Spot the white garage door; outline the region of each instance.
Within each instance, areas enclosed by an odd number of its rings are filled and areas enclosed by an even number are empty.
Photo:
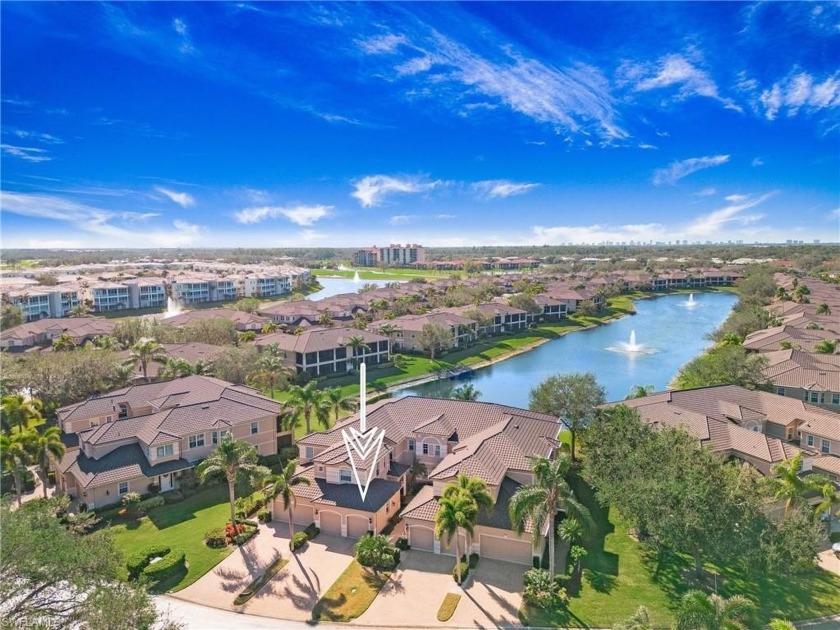
[[[322,510],[320,513],[320,529],[323,533],[341,536],[341,518],[340,514],[333,512],[326,512]]]
[[[368,518],[351,515],[347,515],[347,525],[348,537],[359,538],[366,534],[369,530],[369,523]]]
[[[297,506],[293,513],[293,519],[296,524],[303,525],[308,525],[314,522],[313,506]],[[282,512],[275,511],[275,517],[279,520],[283,520]],[[285,519],[287,521],[287,514]]]
[[[512,538],[504,538],[485,535],[481,535],[480,546],[481,556],[488,558],[528,565],[532,565],[532,549],[531,542],[527,540],[519,540]]]
[[[434,533],[432,529],[421,526],[410,526],[409,531],[409,542],[412,549],[416,549],[428,551],[434,551]]]

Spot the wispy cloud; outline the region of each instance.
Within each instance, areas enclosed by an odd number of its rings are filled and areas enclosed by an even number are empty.
[[[3,132],[14,136],[21,139],[40,142],[44,144],[62,144],[64,141],[57,137],[47,133],[37,132],[14,128],[4,128]]]
[[[524,194],[541,185],[537,183],[515,182],[508,180],[486,180],[472,184],[472,188],[482,197],[487,198],[504,198],[516,195]]]
[[[4,153],[27,161],[36,163],[50,161],[52,158],[45,149],[34,147],[25,147],[1,143],[0,149]]]
[[[195,199],[191,194],[184,192],[180,192],[160,186],[154,186],[155,190],[168,198],[173,202],[184,208],[195,206]]]
[[[703,197],[714,196],[717,192],[716,188],[711,187],[707,187],[695,193],[696,196]]]
[[[801,72],[791,76],[784,80],[774,83],[772,87],[761,92],[759,100],[764,109],[764,114],[767,120],[774,120],[782,110],[789,116],[795,116],[802,110],[811,113],[820,110],[837,108],[840,104],[840,72],[836,72],[819,83],[810,73]]]
[[[434,218],[441,220],[448,220],[455,219],[457,215],[451,214],[437,214]]]
[[[659,148],[656,146],[651,144],[645,143],[639,143],[637,148],[644,150],[656,150]]]
[[[116,212],[76,202],[59,196],[49,195],[0,191],[0,202],[4,211],[23,216],[51,220],[70,226],[95,238],[89,242],[102,244],[104,238],[109,243],[126,242],[144,242],[161,247],[184,246],[194,244],[204,228],[177,219],[168,227],[143,231],[137,230],[135,222],[150,219],[150,213]],[[130,224],[131,229],[115,224],[119,221]]]
[[[764,161],[761,158],[757,157],[751,161],[751,165],[754,167],[759,167],[763,165],[764,165]]]
[[[617,242],[644,242],[661,240],[666,231],[665,226],[658,223],[650,223],[646,224],[632,224],[613,226],[597,224],[586,226],[556,226],[552,227],[534,226],[533,231],[534,239],[537,244],[592,243]]]
[[[484,109],[500,104],[537,122],[552,125],[558,134],[594,134],[607,142],[627,137],[628,133],[617,123],[619,116],[610,93],[609,83],[598,68],[579,62],[557,67],[526,55],[504,41],[499,41],[494,55],[480,54],[466,45],[447,37],[440,32],[419,28],[414,36],[389,34],[359,42],[360,47],[366,54],[381,55],[386,54],[399,57],[393,66],[397,77],[432,84],[434,89],[419,88],[408,91],[414,97],[453,97],[456,111],[469,112],[471,105]],[[475,103],[476,94],[492,101]]]
[[[418,217],[418,215],[392,215],[389,220],[388,223],[392,225],[403,225],[411,223],[415,221]]]
[[[670,88],[676,90],[676,98],[680,100],[700,96],[714,99],[719,101],[729,108],[741,111],[741,108],[730,99],[721,97],[717,84],[708,72],[700,68],[685,55],[679,54],[670,54],[662,57],[656,62],[650,64],[626,62],[619,67],[619,83],[630,83],[635,91],[640,92]],[[692,57],[699,57],[697,51],[692,51]]]
[[[196,50],[191,40],[186,22],[180,18],[175,18],[172,22],[172,28],[180,38],[180,43],[178,50],[183,54],[194,54]]]
[[[429,181],[425,176],[398,176],[375,175],[364,177],[353,182],[355,189],[351,196],[357,199],[363,207],[371,207],[381,205],[387,196],[397,193],[402,194],[415,194],[429,191],[441,185],[441,181]]]
[[[719,238],[721,234],[730,231],[732,223],[742,226],[750,225],[763,218],[763,214],[743,214],[744,211],[763,203],[775,195],[777,191],[758,196],[754,195],[730,195],[726,197],[729,205],[694,219],[684,230],[685,234],[693,238]]]
[[[332,214],[334,206],[318,205],[311,206],[300,205],[296,206],[271,206],[249,207],[235,213],[236,222],[247,224],[258,223],[268,219],[283,217],[300,226],[309,226]]]
[[[729,161],[730,155],[715,155],[688,159],[680,161],[674,162],[667,167],[658,169],[654,172],[653,179],[654,185],[673,184],[685,177],[700,170],[721,165]]]

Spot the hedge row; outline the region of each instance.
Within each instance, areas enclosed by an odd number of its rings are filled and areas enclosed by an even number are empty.
[[[158,582],[178,573],[185,567],[185,556],[184,552],[180,551],[175,553],[170,553],[156,562],[149,564],[143,571],[143,576]]]
[[[144,570],[149,564],[152,558],[157,557],[164,557],[170,553],[171,549],[169,546],[158,545],[149,547],[143,550],[136,552],[130,556],[126,563],[130,579],[136,579]]]

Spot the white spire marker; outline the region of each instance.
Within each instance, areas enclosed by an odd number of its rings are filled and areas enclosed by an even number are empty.
[[[359,417],[360,432],[351,426],[342,430],[342,435],[361,498],[364,503],[370,483],[374,476],[377,461],[385,433],[384,429],[373,428],[368,432],[366,424],[366,365],[362,362],[360,366],[360,400]],[[368,469],[367,477],[364,483],[361,481],[354,456],[354,451]],[[373,458],[368,462],[368,456],[374,451]]]

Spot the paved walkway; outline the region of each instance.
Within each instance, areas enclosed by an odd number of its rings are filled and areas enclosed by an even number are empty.
[[[231,611],[288,620],[306,621],[310,619],[313,606],[351,562],[355,540],[322,534],[293,555],[289,550],[288,525],[276,522],[260,526],[259,534],[235,551],[194,584],[171,596],[175,598]],[[243,606],[233,606],[233,599],[281,555],[289,560],[285,567],[256,595]]]
[[[840,575],[840,559],[836,553],[829,549],[830,550],[823,551],[818,554],[817,559],[820,567],[826,570],[834,573]]]

